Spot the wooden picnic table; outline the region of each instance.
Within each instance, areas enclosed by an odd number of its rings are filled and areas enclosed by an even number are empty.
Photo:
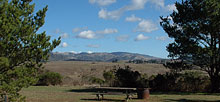
[[[96,95],[98,99],[98,100],[102,100],[104,97],[104,95],[114,95],[125,94],[126,95],[126,99],[127,101],[133,97],[133,96],[136,92],[136,88],[132,88],[118,87],[96,87],[94,88],[98,90],[97,91]]]

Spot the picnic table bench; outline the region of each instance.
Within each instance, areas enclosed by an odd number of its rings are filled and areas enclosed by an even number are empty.
[[[94,89],[97,89],[97,91],[96,95],[98,100],[103,100],[104,99],[104,95],[120,95],[125,94],[126,95],[126,99],[127,101],[131,99],[132,99],[133,95],[137,94],[136,93],[136,88],[129,88],[115,87],[97,87]]]

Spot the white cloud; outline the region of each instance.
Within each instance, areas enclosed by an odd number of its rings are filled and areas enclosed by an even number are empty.
[[[107,19],[108,14],[106,13],[108,13],[105,9],[101,9],[98,14],[99,16],[99,18]]]
[[[80,32],[84,30],[87,30],[89,28],[87,27],[80,27],[82,28],[78,27],[76,29],[75,27],[72,31],[73,33]]]
[[[90,30],[80,32],[76,37],[78,38],[89,39],[94,39],[101,38],[107,34],[111,34],[116,33],[119,31],[117,29],[107,28],[106,29],[98,31],[94,31]]]
[[[70,53],[77,54],[79,53],[75,51],[70,51]]]
[[[119,19],[121,15],[124,11],[125,10],[121,9],[113,11],[108,12],[107,10],[103,9],[101,9],[98,14],[99,16],[99,18],[106,19],[115,19],[115,20]]]
[[[108,11],[105,9],[101,9],[98,14],[99,18],[106,19],[112,19],[116,20],[119,19],[122,14],[127,11],[139,10],[144,9],[146,3],[148,2],[163,10],[167,11],[171,11],[176,10],[175,4],[173,4],[165,5],[165,4],[164,0],[131,0],[131,1],[130,5],[127,5],[120,8],[112,11]],[[94,3],[98,1],[99,0],[89,0]]]
[[[175,4],[169,4],[171,5],[167,5],[166,8],[168,11],[177,11]]]
[[[63,33],[62,35],[61,33],[61,38],[68,38],[69,37],[68,33]]]
[[[90,0],[88,1],[92,4],[97,4],[101,6],[106,6],[112,4],[116,2],[116,0]]]
[[[168,37],[166,36],[159,36],[161,37],[156,37],[156,40],[164,41],[168,39]]]
[[[149,2],[150,2],[163,10],[170,11],[174,11],[175,10],[176,12],[176,8],[175,4],[173,4],[165,5],[165,4],[164,0],[149,0]]]
[[[56,34],[60,34],[61,32],[61,30],[57,28],[57,30],[56,28],[53,32]]]
[[[101,31],[98,31],[95,33],[100,34],[108,34],[117,33],[119,31],[117,29],[107,28]]]
[[[88,54],[92,54],[94,52],[90,51],[87,51]]]
[[[101,46],[98,45],[90,44],[88,45],[87,46],[87,47],[94,48],[99,48]]]
[[[137,18],[134,14],[129,17],[126,17],[125,21],[132,22],[141,21],[142,19],[138,17]]]
[[[108,11],[104,9],[101,9],[98,14],[99,16],[99,18],[106,19],[112,19],[116,20],[120,18],[120,17],[124,12],[134,10],[138,10],[143,9],[147,1],[148,0],[132,0],[131,4],[120,8],[116,10],[112,11]]]
[[[144,32],[149,33],[153,31],[158,30],[158,29],[157,25],[152,22],[153,21],[147,20],[141,20],[143,21],[139,22],[138,26],[135,31],[142,32]]]
[[[165,6],[164,0],[149,0],[149,2],[157,6],[158,7],[164,8]]]
[[[124,42],[128,41],[129,37],[128,35],[121,35],[117,37],[116,36],[116,41]]]
[[[172,21],[173,21],[173,18],[170,16],[168,16],[168,19]]]
[[[143,9],[147,1],[148,0],[132,0],[132,4],[125,7],[126,8],[128,9],[126,10],[136,10]]]
[[[83,31],[78,34],[77,36],[78,38],[89,39],[95,39],[96,37],[95,33],[93,31],[89,30],[85,31]]]
[[[140,34],[135,38],[135,42],[136,41],[146,40],[150,38],[147,36],[142,35],[144,34]]]
[[[61,46],[62,47],[67,47],[69,45],[65,42],[63,42]]]

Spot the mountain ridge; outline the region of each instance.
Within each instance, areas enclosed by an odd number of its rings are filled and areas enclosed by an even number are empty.
[[[110,62],[116,60],[120,61],[137,60],[143,60],[145,61],[155,59],[163,59],[161,58],[160,58],[148,55],[136,53],[124,52],[110,52],[112,53],[104,52],[100,52],[88,53],[84,52],[80,53],[64,52],[54,52],[50,53],[50,56],[49,61],[93,61]]]

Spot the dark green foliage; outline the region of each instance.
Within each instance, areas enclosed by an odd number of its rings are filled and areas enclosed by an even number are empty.
[[[145,61],[147,60],[141,60],[137,59],[135,60],[130,60],[126,63],[132,63],[139,64],[152,63],[159,64],[163,64],[167,61],[170,61],[166,59],[153,59],[149,60]]]
[[[205,92],[209,90],[210,86],[210,80],[208,76],[203,75],[203,74],[198,72],[188,71],[189,72],[179,73],[175,73],[158,74],[159,75],[152,77],[154,78],[149,79],[149,84],[151,89],[152,87],[152,91],[162,91],[166,92],[170,91],[181,92]]]
[[[206,76],[199,72],[195,72],[190,71],[186,72],[180,75],[176,80],[177,84],[175,85],[178,86],[177,89],[178,91],[191,92],[205,92],[209,90],[210,86],[210,80],[208,76]]]
[[[171,73],[176,73],[180,72],[184,70],[191,69],[192,68],[192,64],[187,63],[184,61],[183,61],[173,60],[175,61],[167,62],[164,64],[163,64],[165,67],[170,69]]]
[[[48,53],[52,51],[55,47],[59,45],[61,39],[51,41],[49,36],[46,36],[46,32],[41,33],[37,34],[37,32],[41,26],[42,27],[44,23],[44,19],[46,15],[47,7],[44,8],[33,14],[34,10],[34,4],[31,3],[32,0],[0,0],[0,58],[0,94],[7,95],[10,102],[15,101],[24,101],[22,97],[18,93],[23,87],[27,87],[31,85],[36,84],[37,80],[37,74],[39,69],[42,68],[42,62],[47,61],[49,56]]]
[[[105,71],[103,75],[105,79],[105,82],[111,86],[111,85],[117,87],[126,87],[145,88],[151,88],[151,91],[168,92],[206,92],[210,90],[210,78],[205,74],[200,71],[184,71],[180,73],[174,73],[168,72],[164,74],[153,75],[149,77],[148,76],[147,74],[141,74],[137,71],[133,71],[129,66],[125,66],[125,68],[119,67],[115,67],[117,68],[109,71]],[[112,82],[110,85],[107,81],[112,80]]]
[[[169,44],[167,47],[167,51],[169,52],[169,56],[175,61],[173,62],[182,63],[183,67],[174,67],[170,66],[170,68],[182,69],[189,68],[194,68],[194,66],[198,66],[209,74],[212,85],[212,91],[215,92],[220,91],[220,63],[220,40],[220,0],[182,0],[182,2],[177,2],[176,5],[177,11],[175,11],[168,17],[161,17],[162,22],[160,23],[163,28],[170,38],[174,38],[174,42]]]
[[[149,83],[150,87],[151,89],[152,87],[152,91],[173,91],[169,88],[173,88],[173,87],[175,84],[175,79],[177,79],[177,75],[171,74],[172,73],[168,73],[164,74],[159,74],[155,76],[155,77],[151,79]]]
[[[137,60],[139,59],[135,60],[129,60],[128,63],[129,63],[142,64],[147,62],[143,60]]]
[[[105,71],[103,74],[103,75],[105,79],[105,84],[106,82],[109,86],[120,87],[124,87],[145,88],[149,86],[148,76],[146,74],[142,75],[137,71],[133,71],[129,66],[125,66],[124,68],[117,66],[113,66],[116,68],[109,71]]]
[[[99,78],[94,77],[90,77],[89,80],[91,82],[94,84],[99,84],[100,85],[104,84],[104,80],[103,80]]]
[[[37,85],[43,86],[54,85],[61,85],[62,83],[62,77],[59,73],[47,71],[39,75],[39,79]]]
[[[112,59],[112,63],[117,63],[118,61],[118,59],[114,59],[113,61]]]
[[[105,83],[109,84],[109,86],[113,86],[115,79],[115,75],[113,70],[109,70],[111,71],[104,71],[103,76],[105,80]]]
[[[141,74],[137,71],[132,71],[130,67],[129,66],[125,66],[125,68],[123,68],[119,67],[115,72],[116,79],[118,82],[118,86],[125,87],[139,87],[139,82],[138,82],[141,78]]]
[[[149,87],[149,82],[148,75],[146,74],[141,74],[141,77],[138,79],[137,84],[138,82],[137,87],[140,88],[149,88],[150,86]]]

